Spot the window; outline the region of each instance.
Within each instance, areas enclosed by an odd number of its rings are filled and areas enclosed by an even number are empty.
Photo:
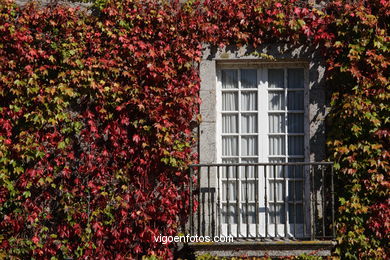
[[[218,71],[217,98],[217,155],[221,162],[226,163],[302,162],[308,159],[308,149],[304,148],[308,141],[308,135],[305,130],[307,124],[307,108],[308,104],[305,71],[304,66],[264,67],[250,67],[222,65]],[[298,224],[298,233],[302,232],[304,220],[303,204],[304,176],[304,167],[285,168],[278,166],[271,166],[265,175],[261,168],[251,167],[245,173],[241,167],[227,167],[222,173],[222,222],[233,224],[224,226],[225,233],[235,233],[239,225],[248,223],[252,225],[249,231],[242,227],[240,233],[246,236],[255,235],[258,224],[267,222],[269,234],[276,236],[284,236],[285,228],[290,223]],[[258,198],[264,198],[265,186],[269,187],[267,190],[268,202]],[[265,235],[264,224],[259,233]],[[290,226],[287,232],[292,232]]]

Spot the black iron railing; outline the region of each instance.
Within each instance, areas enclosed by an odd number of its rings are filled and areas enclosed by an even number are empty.
[[[190,207],[196,209],[190,216],[186,232],[192,235],[207,236],[233,236],[239,239],[273,239],[277,238],[301,240],[329,240],[335,238],[334,215],[333,162],[290,162],[288,163],[240,163],[218,164],[196,164],[190,166]]]

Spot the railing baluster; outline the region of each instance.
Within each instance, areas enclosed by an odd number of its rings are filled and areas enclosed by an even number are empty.
[[[190,224],[189,231],[190,229],[190,233],[192,236],[194,232],[193,231],[193,200],[192,195],[193,197],[192,191],[193,187],[192,180],[193,173],[193,169],[191,166],[189,169],[189,195],[190,193],[189,202],[189,208]]]
[[[220,193],[220,166],[217,166],[217,201],[218,207],[217,205],[218,229],[218,236],[221,236],[221,210]]]
[[[207,169],[207,194],[208,204],[207,202],[208,210],[208,228],[208,232],[205,232],[210,235],[211,235],[211,210],[210,205],[211,207],[211,198],[210,181],[210,166],[208,166]]]
[[[334,190],[334,176],[333,165],[330,165],[331,169],[331,197],[332,215],[332,232],[333,238],[334,240],[336,236],[335,223],[335,213]]]
[[[201,192],[202,204],[202,222],[201,220],[202,233],[200,233],[204,236],[205,236],[206,230],[207,229],[206,224],[207,224],[206,221],[206,204],[205,206],[206,200],[206,192]],[[200,186],[199,189],[201,191],[202,191]]]
[[[324,192],[325,186],[325,181],[324,177],[325,177],[324,171],[324,167],[322,164],[321,168],[322,178],[322,183],[321,187],[322,191],[322,223],[322,234],[324,238],[326,236],[325,231],[325,190]]]
[[[245,166],[245,192],[246,208],[246,236],[249,237],[249,219],[248,202],[248,166]]]
[[[277,209],[276,200],[277,202],[276,195],[276,181],[277,183],[276,176],[276,165],[274,165],[273,170],[274,170],[273,175],[274,173],[274,199],[273,197],[274,201],[274,236],[276,239],[277,235],[277,220],[276,207]]]
[[[285,223],[284,224],[284,237],[287,238],[287,222],[288,224],[287,215],[288,205],[287,196],[288,182],[286,176],[286,172],[287,172],[286,168],[288,168],[284,165],[282,169],[283,169],[283,178],[284,186],[285,188],[283,189],[284,197],[284,209],[285,207],[284,214],[284,219]]]
[[[268,236],[268,214],[269,214],[268,210],[267,191],[267,185],[268,181],[267,176],[267,165],[264,165],[264,171],[265,189],[264,201],[265,209],[265,238],[269,237]]]
[[[293,175],[293,199],[294,215],[294,238],[296,238],[296,228],[297,218],[296,201],[296,170],[296,166],[294,166],[292,167]]]
[[[310,174],[311,182],[310,180],[311,192],[311,229],[311,240],[314,240],[315,236],[315,200],[314,195],[315,197],[314,184],[314,172],[313,168],[315,167],[310,167]]]
[[[303,186],[303,194],[302,198],[303,216],[303,237],[306,238],[307,231],[306,214],[307,213],[306,211],[307,209],[306,200],[308,197],[306,186],[306,180],[307,174],[306,167],[302,167],[301,170],[302,168]],[[310,196],[310,192],[309,191],[309,196]],[[310,197],[309,198],[310,201]]]
[[[198,213],[198,220],[197,218],[198,226],[197,233],[200,234],[201,234],[201,212],[202,208],[201,193],[200,187],[201,179],[201,167],[199,167],[198,170],[198,208],[199,206]]]
[[[229,201],[230,197],[229,192],[229,182],[230,168],[228,164],[227,169],[227,194],[226,192],[227,198],[226,202],[227,208],[227,236],[229,236],[231,232],[230,219],[230,205]]]
[[[235,171],[236,177],[236,184],[235,182],[236,188],[236,209],[237,225],[236,234],[237,232],[237,237],[241,236],[240,235],[240,230],[241,220],[239,215],[240,213],[239,208],[240,210],[240,203],[239,180],[239,174],[240,170],[239,166],[236,166],[236,173]]]
[[[258,175],[258,167],[256,166],[254,167],[255,183],[255,222],[256,232],[255,236],[256,238],[259,237],[259,204],[258,199],[259,189],[258,185],[259,187],[258,179],[260,179]]]

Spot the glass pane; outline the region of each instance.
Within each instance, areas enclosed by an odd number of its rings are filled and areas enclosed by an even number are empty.
[[[304,72],[303,68],[298,68],[294,69],[288,69],[288,88],[304,88]]]
[[[229,178],[236,178],[237,168],[238,167],[232,166],[229,167],[225,166],[220,168],[222,168],[222,178],[227,178],[227,172],[229,172]],[[227,163],[225,164],[234,163],[239,163],[238,158],[223,158],[222,161],[222,163]]]
[[[229,204],[229,216],[228,218],[227,209],[227,204],[223,204],[222,209],[222,219],[223,223],[236,224],[237,224],[237,209],[235,204]]]
[[[257,146],[258,148],[257,140],[257,136],[242,136],[241,139],[241,155],[246,156],[258,155],[257,154]]]
[[[269,92],[269,110],[284,110],[285,108],[285,101],[284,92],[280,91],[276,91],[272,92]]]
[[[222,110],[225,111],[237,111],[238,109],[238,93],[236,92],[223,92],[222,95]]]
[[[242,166],[244,167],[241,167],[241,175],[244,180],[245,178],[245,174],[247,174],[247,178],[255,178],[255,176],[256,166],[246,166],[247,167]],[[257,163],[258,161],[258,159],[256,158],[243,158],[240,160],[244,163]],[[247,169],[247,173],[245,172]],[[257,167],[261,167],[259,166],[257,166]]]
[[[285,155],[285,137],[283,136],[270,136],[269,139],[269,155]]]
[[[287,104],[288,110],[303,110],[304,108],[304,95],[303,91],[289,91],[287,94]]]
[[[287,125],[288,123],[288,132],[291,133],[303,133],[304,131],[304,114],[302,113],[289,113],[288,116]]]
[[[249,224],[255,224],[256,222],[256,209],[255,204],[251,204],[245,205],[247,204],[242,204],[242,221],[245,225],[248,221]],[[248,215],[247,213],[248,210]]]
[[[282,69],[268,69],[268,76],[269,88],[284,88],[284,70]]]
[[[294,184],[294,181],[292,180],[289,181],[288,195],[288,199],[291,203],[292,202],[294,201],[294,194],[295,196],[295,201],[301,201],[302,201],[303,197],[303,190],[304,192],[303,181],[301,180],[296,180]],[[295,188],[295,195],[294,192],[294,186]]]
[[[243,181],[241,183],[241,199],[242,201],[246,201],[246,197],[248,194],[248,201],[255,201],[256,187],[255,188],[256,183],[255,180],[248,180],[248,182],[244,181],[246,180],[244,178]]]
[[[269,132],[272,133],[284,133],[285,131],[285,118],[283,114],[269,114]]]
[[[257,114],[243,114],[241,117],[241,132],[244,133],[257,133]]]
[[[276,223],[279,224],[283,224],[285,221],[285,209],[284,204],[276,204]],[[275,206],[274,204],[270,204],[269,206],[269,210],[270,214],[269,219],[271,224],[275,224]]]
[[[282,181],[276,181],[276,187],[274,186],[275,182],[274,180],[270,179],[269,184],[270,182],[269,196],[270,202],[275,202],[275,201],[274,199],[276,194],[276,200],[278,202],[284,201],[283,191],[284,187],[284,182]],[[275,191],[274,189],[275,187]]]
[[[229,69],[225,70],[222,70],[222,88],[226,89],[237,88],[238,88],[238,74],[237,70]]]
[[[229,202],[231,202],[237,200],[237,196],[236,198],[237,192],[237,182],[234,180],[229,180],[229,187],[227,187],[227,181],[222,181],[222,199],[223,201],[227,201],[229,198]]]
[[[276,172],[276,177],[279,178],[283,178],[283,171],[285,166],[279,165],[275,165],[277,166],[269,166],[267,169],[269,179],[270,178],[274,178],[274,172]],[[281,163],[285,162],[285,158],[269,158],[269,162],[272,163]]]
[[[288,154],[291,155],[304,155],[304,140],[303,136],[289,136],[288,139]]]
[[[250,92],[246,91],[241,93],[241,110],[244,111],[256,111],[257,109],[257,92]]]
[[[297,224],[303,224],[303,205],[301,204],[296,204],[295,209],[296,209],[296,213],[294,210],[294,206],[293,204],[289,204],[289,223],[292,224],[296,223]],[[296,218],[296,222],[294,222],[295,220]],[[293,233],[293,230],[292,231]]]
[[[303,174],[304,166],[300,165],[296,165],[294,166],[289,166],[288,170],[288,174],[289,178],[302,178]],[[289,158],[288,161],[291,162],[303,162],[304,160],[304,158]]]
[[[238,137],[236,136],[223,136],[222,139],[222,155],[225,156],[237,156],[238,154]]]
[[[242,69],[241,72],[241,87],[244,88],[257,88],[257,70],[253,69]]]
[[[238,133],[238,115],[234,114],[224,114],[226,115],[222,115],[222,124],[223,122],[222,131],[224,133]]]

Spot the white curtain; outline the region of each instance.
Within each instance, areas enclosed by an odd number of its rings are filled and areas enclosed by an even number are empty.
[[[295,178],[301,178],[303,177],[303,173],[304,167],[302,166],[290,166],[288,171],[288,175],[291,179],[292,178],[295,176]],[[304,160],[304,158],[290,158],[289,157],[288,162],[303,162]]]
[[[287,99],[285,99],[285,92],[281,90],[272,90],[268,92],[269,111],[283,110],[284,112],[287,106],[287,119],[285,113],[268,113],[269,127],[269,133],[285,133],[287,123],[287,133],[304,134],[304,113],[289,112],[289,110],[304,110],[304,91],[296,89],[304,87],[303,69],[287,69]],[[287,210],[289,210],[290,222],[296,218],[297,223],[302,223],[303,214],[302,209],[302,204],[296,204],[296,213],[291,206],[291,200],[294,191],[296,200],[301,200],[303,195],[303,181],[288,181],[288,187],[285,187],[284,181],[278,180],[274,181],[274,177],[279,178],[287,177],[292,178],[293,169],[290,167],[277,166],[268,168],[268,177],[269,189],[268,193],[270,202],[268,206],[270,214],[270,223],[275,223],[276,216],[276,223],[283,223],[286,221],[285,216],[284,191],[286,190],[289,202]],[[274,158],[278,156],[291,155],[304,155],[304,139],[303,135],[269,135],[269,154],[271,157],[268,162],[285,162],[287,158]],[[280,69],[268,69],[268,80],[269,88],[284,88],[284,71]],[[294,167],[294,176],[298,178],[303,176],[303,167]],[[287,157],[289,161],[303,161],[303,158],[292,159]],[[286,151],[286,142],[288,142],[288,151]],[[274,204],[275,201],[282,202]]]
[[[269,155],[285,155],[285,136],[270,136],[269,139]]]
[[[241,155],[246,156],[250,156],[257,155],[257,136],[242,136],[241,139]]]
[[[255,178],[255,166],[247,166],[247,177],[250,178]],[[240,160],[244,163],[257,163],[258,161],[258,159],[256,158],[243,158]],[[244,180],[245,178],[245,167],[242,167],[241,170],[241,176]]]
[[[255,204],[248,203],[248,221],[251,225],[252,224],[256,223],[256,209]],[[242,204],[241,209],[242,207],[242,220],[245,225],[247,222],[247,216],[246,211],[247,209],[246,204]],[[246,230],[243,231],[246,232]]]
[[[232,201],[237,199],[237,192],[236,194],[237,189],[236,184],[237,186],[235,179],[231,180],[229,180],[229,201],[232,202]],[[222,200],[225,201],[227,200],[227,181],[223,181],[222,184]]]
[[[238,158],[224,158],[223,160],[222,158],[222,163],[227,163],[225,164],[234,163],[239,163]],[[237,168],[235,167],[229,167],[229,178],[236,178]],[[222,167],[222,178],[227,178],[227,167]]]
[[[269,197],[270,201],[275,201],[275,195],[276,195],[276,201],[284,201],[283,190],[283,185],[284,187],[283,181],[281,181],[277,180],[276,183],[276,194],[275,194],[274,190],[274,186],[275,182],[271,177],[270,182],[269,193]]]
[[[268,82],[269,88],[284,88],[284,70],[282,69],[269,69],[268,72]]]
[[[284,204],[278,204],[274,205],[274,203],[270,203],[269,208],[270,214],[269,219],[270,223],[274,224],[275,222],[275,210],[274,206],[276,206],[276,223],[279,224],[283,224],[285,221],[285,210]],[[271,232],[273,232],[272,230]]]
[[[304,88],[304,72],[302,68],[298,68],[294,69],[288,69],[288,88]]]
[[[225,156],[237,156],[238,154],[238,137],[234,136],[226,136],[222,137],[222,155]]]
[[[238,93],[236,92],[226,92],[222,93],[222,107],[223,111],[237,111],[238,109]]]
[[[288,139],[288,154],[291,155],[304,155],[304,140],[303,136],[289,136]]]
[[[284,178],[283,166],[275,166],[277,167],[270,166],[267,172],[269,172],[268,178],[269,188],[268,194],[270,203],[269,204],[270,218],[270,223],[275,223],[274,218],[275,211],[274,210],[274,204],[276,198],[276,201],[284,201],[284,196],[283,192],[284,188],[284,182],[280,180],[274,180],[275,174],[276,169],[276,178]],[[281,224],[284,220],[284,206],[281,206],[281,204],[276,204],[276,222]],[[271,158],[269,161],[272,163],[278,163],[285,162],[285,158]],[[276,195],[274,190],[274,189],[276,190]],[[276,183],[276,188],[275,186]]]
[[[287,109],[290,110],[303,110],[304,108],[304,95],[303,91],[289,91],[287,94]]]
[[[269,173],[268,177],[272,179],[273,177],[274,179],[274,173],[276,170],[276,177],[279,178],[283,178],[283,166],[274,166],[276,167],[270,166],[268,170],[266,171]],[[285,158],[270,158],[269,161],[271,163],[281,163],[285,162]]]
[[[257,131],[257,115],[255,114],[243,114],[241,117],[241,132],[244,133],[256,133]]]
[[[226,89],[237,88],[238,88],[238,74],[237,70],[231,69],[227,69],[229,70],[222,70],[222,88]]]
[[[285,110],[285,101],[284,92],[282,91],[275,91],[273,92],[269,92],[269,110]]]
[[[241,93],[241,110],[244,111],[256,111],[257,109],[257,92],[248,92],[246,91]]]
[[[289,113],[287,122],[288,124],[288,132],[291,133],[304,133],[304,114],[302,113]]]
[[[225,204],[223,204],[222,208],[222,212],[223,220],[222,218],[223,223],[237,224],[237,213],[236,205],[230,203],[229,208],[229,220],[227,217],[227,205]]]
[[[222,122],[223,124],[222,129],[223,133],[237,133],[238,131],[238,115],[234,114],[226,114],[222,116]]]
[[[256,190],[255,185],[256,185],[255,180],[248,180],[247,185],[245,179],[246,178],[243,178],[241,184],[241,201],[246,201],[246,187],[248,187],[248,201],[254,201],[255,199]]]
[[[303,197],[303,193],[304,189],[303,182],[302,180],[296,180],[295,183],[295,200],[297,201],[301,201]],[[294,193],[294,183],[293,181],[289,181],[289,183],[288,196],[290,201],[293,201]]]
[[[295,204],[296,212],[294,212],[294,204],[290,203],[289,206],[289,222],[292,223],[296,222],[298,224],[303,224],[303,205],[301,204]],[[296,220],[293,219],[296,218]]]
[[[272,133],[281,133],[285,132],[285,118],[283,114],[269,114],[269,132]]]
[[[241,87],[244,88],[257,88],[257,70],[255,69],[242,69],[241,72]]]

